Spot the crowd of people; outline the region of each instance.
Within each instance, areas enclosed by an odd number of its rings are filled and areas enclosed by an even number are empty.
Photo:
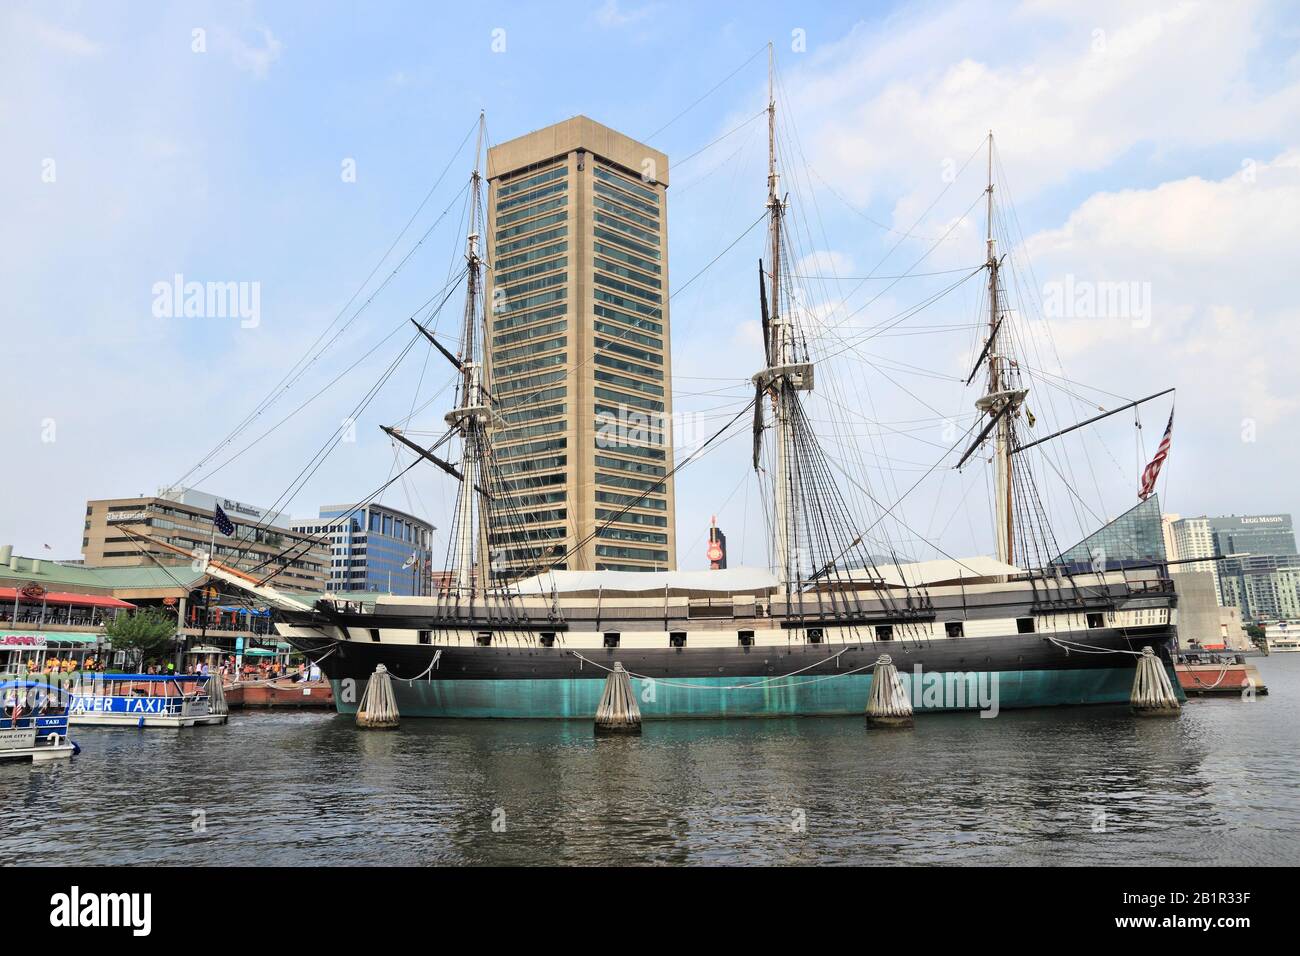
[[[72,673],[76,671],[84,671],[95,672],[102,667],[103,663],[92,656],[88,656],[85,660],[79,662],[71,657],[61,659],[55,655],[47,658],[38,672],[47,675]]]
[[[305,662],[293,667],[277,658],[269,660],[262,660],[256,663],[246,660],[239,667],[233,655],[222,661],[219,671],[224,680],[258,681],[263,680],[273,680],[290,676],[299,681],[311,679],[308,666]],[[319,679],[319,669],[315,668],[316,675],[315,679]]]
[[[279,658],[263,659],[254,662],[246,657],[240,664],[233,655],[224,658],[216,665],[202,659],[179,671],[174,661],[152,662],[143,666],[140,672],[149,675],[211,676],[218,673],[225,682],[269,680],[291,677],[300,681],[321,679],[320,670],[303,662],[292,666],[285,660]],[[107,665],[106,661],[91,655],[80,661],[70,657],[63,658],[53,655],[44,659],[43,663],[26,662],[20,666],[20,672],[50,677],[68,674],[86,674],[102,672]]]

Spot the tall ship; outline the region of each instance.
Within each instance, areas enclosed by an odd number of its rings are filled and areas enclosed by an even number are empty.
[[[463,269],[464,307],[454,352],[416,319],[420,344],[453,367],[455,397],[438,440],[427,445],[395,425],[384,429],[455,489],[446,566],[426,596],[350,595],[308,600],[275,588],[273,567],[251,571],[213,560],[207,570],[275,611],[279,634],[325,671],[341,712],[356,712],[371,674],[384,665],[403,717],[484,718],[591,718],[615,664],[630,673],[644,718],[862,715],[878,660],[887,653],[910,688],[917,711],[972,709],[988,704],[973,689],[992,688],[998,708],[1127,703],[1138,657],[1150,647],[1172,675],[1178,601],[1167,567],[1082,567],[1057,558],[1028,450],[1056,437],[1030,437],[1029,378],[1015,352],[1014,322],[995,233],[994,146],[989,134],[984,260],[969,278],[982,286],[984,333],[967,385],[977,382],[971,426],[933,463],[935,468],[989,467],[995,554],[907,561],[884,533],[905,494],[887,502],[827,454],[806,405],[824,377],[815,346],[821,327],[794,289],[789,198],[783,192],[775,90],[768,64],[766,230],[753,309],[763,332],[749,402],[692,452],[653,470],[582,539],[533,541],[528,517],[545,499],[520,494],[518,461],[503,462],[491,438],[508,417],[544,399],[547,386],[504,392],[495,381],[489,324],[496,311],[485,302],[482,121],[470,181]],[[752,432],[752,466],[765,493],[769,566],[696,571],[583,569],[568,560],[602,531],[618,526],[707,448],[742,429]],[[511,190],[511,203],[523,208],[560,188],[559,177],[537,173]],[[604,176],[632,200],[646,171],[603,162]],[[500,560],[502,542],[533,542],[525,562]],[[632,321],[603,348],[638,340]],[[971,693],[917,693],[924,681]],[[569,315],[570,322],[595,322],[592,316]]]

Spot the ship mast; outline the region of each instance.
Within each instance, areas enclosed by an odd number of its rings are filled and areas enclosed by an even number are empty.
[[[479,214],[482,179],[480,170],[485,124],[481,113],[470,189],[466,254],[467,270],[467,290],[459,356],[461,379],[457,406],[445,416],[445,422],[462,437],[461,480],[453,526],[456,530],[455,573],[458,593],[471,596],[487,587],[487,507],[477,499],[482,495],[484,467],[487,451],[487,432],[491,418],[490,400],[484,387],[483,360],[476,352],[476,338],[480,319],[482,279],[482,260],[479,253],[480,225]]]
[[[761,417],[761,403],[766,395],[771,397],[775,430],[774,531],[774,566],[779,580],[788,593],[790,582],[799,578],[790,454],[793,448],[792,405],[798,400],[795,392],[812,390],[812,363],[797,363],[790,317],[783,311],[781,279],[783,266],[782,249],[784,203],[781,197],[776,148],[776,115],[773,48],[769,42],[768,105],[768,243],[770,259],[769,289],[763,304],[766,367],[752,378],[756,385],[756,415]],[[757,451],[762,422],[757,420],[755,463],[757,468]],[[771,304],[770,318],[767,312],[767,301]]]
[[[990,129],[988,140],[988,174],[986,216],[986,264],[989,274],[989,335],[987,355],[989,373],[987,392],[976,402],[978,409],[996,417],[994,444],[995,487],[996,555],[1000,562],[1014,564],[1012,460],[1012,446],[1011,421],[1025,395],[1024,391],[1009,388],[1006,360],[1001,351],[999,335],[1001,320],[999,297],[999,264],[993,232],[993,134]]]

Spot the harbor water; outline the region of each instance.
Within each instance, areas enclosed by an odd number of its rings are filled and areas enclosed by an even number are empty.
[[[22,864],[284,864],[288,865],[565,864],[1158,864],[1295,865],[1300,860],[1300,653],[1254,659],[1271,692],[1255,700],[1192,699],[1177,719],[1135,719],[1124,706],[1005,712],[990,720],[973,714],[924,715],[908,730],[870,731],[856,718],[646,722],[641,736],[596,737],[588,722],[406,720],[396,732],[359,731],[350,718],[324,712],[233,712],[229,726],[173,730],[72,728],[83,752],[67,764],[0,765],[0,861]]]

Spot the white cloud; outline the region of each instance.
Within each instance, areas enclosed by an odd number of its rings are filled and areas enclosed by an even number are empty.
[[[876,191],[895,194],[916,187],[928,200],[941,184],[944,172],[962,164],[992,127],[1005,164],[1016,169],[1021,199],[1082,173],[1104,169],[1139,144],[1156,151],[1257,140],[1293,128],[1300,113],[1300,81],[1293,75],[1275,90],[1258,89],[1247,78],[1260,44],[1261,3],[1166,3],[1159,6],[1091,5],[1085,10],[1048,3],[1027,4],[1007,16],[991,15],[981,7],[902,12],[876,28],[858,27],[846,39],[815,52],[808,64],[793,68],[786,85],[814,166],[860,201]],[[899,213],[916,212],[905,199]]]
[[[1139,319],[1074,316],[1052,323],[1056,343],[1067,366],[1115,382],[1126,372],[1132,382],[1160,386],[1166,378],[1186,387],[1181,397],[1208,417],[1225,414],[1254,419],[1261,425],[1283,425],[1300,407],[1292,360],[1300,351],[1300,327],[1293,289],[1296,225],[1300,220],[1300,149],[1290,149],[1272,160],[1214,181],[1194,176],[1148,189],[1098,193],[1081,204],[1060,228],[1041,231],[1026,243],[1038,277],[1045,285],[1071,277],[1075,283],[1141,283],[1150,288],[1151,310],[1149,326]],[[1143,390],[1132,383],[1129,393]]]
[[[49,48],[62,53],[78,57],[89,57],[97,55],[103,50],[101,45],[83,34],[63,28],[26,14],[22,14],[16,17],[19,27],[35,36],[40,43]]]
[[[803,256],[795,265],[793,272],[795,276],[822,276],[831,277],[852,275],[854,268],[853,258],[847,253],[835,250],[818,250]]]
[[[270,68],[280,57],[283,47],[282,41],[276,39],[269,28],[261,27],[253,31],[260,34],[260,42],[248,42],[236,33],[222,30],[220,36],[230,53],[233,62],[237,68],[247,71],[260,78],[264,78],[268,73]]]
[[[658,8],[654,3],[635,8],[623,8],[617,0],[606,0],[596,11],[594,15],[597,23],[601,26],[607,28],[614,28],[623,27],[643,20],[650,16]]]

